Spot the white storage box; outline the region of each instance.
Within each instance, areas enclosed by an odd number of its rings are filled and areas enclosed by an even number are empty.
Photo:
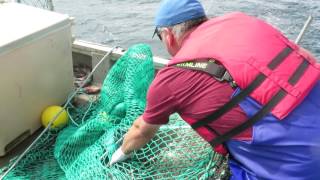
[[[0,156],[2,156],[25,138],[38,129],[41,125],[40,117],[43,110],[50,105],[60,105],[65,102],[68,95],[72,90],[73,85],[71,27],[71,22],[68,16],[28,6],[15,3],[5,3],[0,5],[0,110]]]

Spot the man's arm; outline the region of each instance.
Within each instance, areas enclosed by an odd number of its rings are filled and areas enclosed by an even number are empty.
[[[161,125],[156,125],[150,124],[144,121],[141,115],[133,124],[125,136],[121,149],[125,154],[128,154],[135,150],[137,150],[143,147],[154,137],[158,130],[160,126]]]
[[[126,134],[123,143],[119,149],[113,154],[110,161],[110,165],[119,162],[123,161],[130,157],[130,153],[143,147],[154,137],[159,128],[163,124],[167,124],[169,120],[169,116],[175,111],[176,107],[176,101],[172,92],[168,86],[168,83],[163,83],[164,81],[167,82],[167,76],[170,77],[169,75],[163,74],[157,74],[157,75],[150,86],[148,90],[146,101],[146,107],[144,112],[142,116],[136,119],[132,126]]]
[[[123,161],[130,157],[130,153],[135,150],[137,150],[143,147],[154,137],[160,126],[161,125],[153,125],[148,123],[143,120],[142,116],[135,120],[135,121],[125,136],[124,139],[122,146],[113,154],[111,159],[110,164],[111,165],[115,163]]]

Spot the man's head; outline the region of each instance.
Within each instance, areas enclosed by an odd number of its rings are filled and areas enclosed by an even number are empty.
[[[157,14],[155,18],[155,24],[156,28],[155,32],[163,42],[165,45],[169,53],[173,56],[178,52],[181,47],[182,42],[185,37],[196,27],[202,23],[207,20],[204,10],[201,4],[198,0],[163,0],[161,4]]]

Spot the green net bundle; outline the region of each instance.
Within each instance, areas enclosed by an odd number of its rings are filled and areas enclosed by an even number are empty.
[[[155,137],[144,148],[133,153],[132,159],[109,166],[109,161],[112,155],[121,144],[124,136],[135,119],[143,113],[146,103],[146,94],[149,86],[154,77],[154,69],[151,50],[147,45],[140,44],[132,47],[119,59],[109,72],[104,82],[100,97],[91,107],[88,113],[81,109],[72,109],[71,115],[76,123],[71,123],[64,129],[59,132],[52,131],[47,133],[9,174],[5,179],[81,179],[85,180],[92,179],[117,179],[121,180],[130,179],[207,179],[219,176],[224,173],[219,168],[223,160],[221,156],[213,152],[211,147],[198,136],[176,113],[170,117],[170,123],[161,127]]]

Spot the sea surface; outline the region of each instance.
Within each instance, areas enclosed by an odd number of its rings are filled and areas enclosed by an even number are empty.
[[[170,58],[166,52],[164,47],[157,38],[152,39],[152,35],[154,30],[153,20],[158,6],[161,0],[53,0],[55,11],[67,14],[75,18],[75,24],[73,28],[73,32],[76,38],[99,43],[111,46],[119,45],[125,49],[137,43],[146,43],[151,45],[154,55],[160,56],[166,58]],[[320,0],[223,0],[200,0],[202,3],[209,17],[213,17],[220,16],[227,13],[235,11],[241,11],[256,16],[265,20],[281,30],[290,39],[295,40],[303,26],[309,15],[314,17],[312,24],[308,29],[301,43],[303,47],[311,51],[320,60]]]

